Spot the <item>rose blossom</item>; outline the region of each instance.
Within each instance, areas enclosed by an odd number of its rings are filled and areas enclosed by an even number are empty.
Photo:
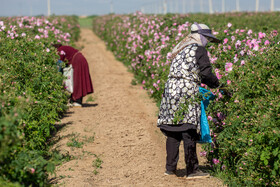
[[[269,45],[270,42],[267,40],[264,42],[264,45]]]
[[[217,159],[215,158],[212,160],[215,165],[219,163],[220,161]]]
[[[31,168],[30,171],[33,175],[35,173],[35,169],[33,168]]]
[[[231,63],[226,63],[225,66],[225,70],[228,72],[232,71],[232,68],[233,64]]]
[[[227,37],[226,39],[225,37],[223,45],[224,43],[225,45],[228,41]]]

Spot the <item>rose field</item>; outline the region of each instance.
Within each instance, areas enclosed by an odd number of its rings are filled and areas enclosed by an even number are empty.
[[[76,184],[82,181],[86,184],[114,184],[110,181],[120,184],[148,184],[156,186],[157,182],[164,184],[172,184],[172,180],[167,179],[158,174],[150,175],[151,171],[157,171],[162,167],[157,156],[163,157],[165,153],[158,151],[158,144],[150,139],[146,139],[151,145],[145,144],[144,138],[152,128],[143,125],[151,123],[144,117],[153,110],[141,111],[144,107],[128,108],[129,103],[134,103],[123,98],[137,97],[131,85],[140,85],[143,92],[148,93],[155,103],[159,106],[169,72],[171,51],[175,45],[190,33],[190,26],[195,22],[207,24],[212,30],[213,34],[223,42],[219,44],[210,44],[206,46],[213,71],[224,86],[221,90],[208,88],[204,83],[200,86],[212,91],[215,97],[206,110],[213,144],[202,144],[200,155],[207,160],[207,170],[211,175],[220,179],[228,186],[280,186],[280,111],[280,62],[280,33],[280,12],[264,13],[191,14],[178,14],[156,15],[137,13],[128,15],[109,15],[88,17],[82,22],[75,16],[25,17],[0,17],[0,186],[51,186],[50,178],[52,174],[56,175],[56,166],[72,159],[75,151],[63,153],[51,147],[56,143],[53,139],[62,127],[57,125],[63,118],[68,110],[67,106],[69,95],[63,84],[64,77],[58,70],[57,63],[59,56],[52,44],[59,43],[76,47],[81,31],[79,26],[91,21],[90,32],[99,36],[90,38],[88,32],[84,32],[88,38],[84,42],[88,47],[84,54],[91,54],[94,50],[98,53],[87,57],[90,61],[90,67],[94,67],[94,87],[97,91],[99,106],[95,103],[79,111],[75,110],[77,117],[74,132],[66,132],[75,136],[72,143],[87,143],[78,141],[76,132],[96,134],[90,130],[95,129],[98,135],[91,136],[93,151],[97,150],[98,144],[101,148],[100,155],[82,149],[83,157],[79,161],[85,163],[85,168],[78,169],[78,159],[72,169],[69,165],[59,172],[66,173],[76,170],[71,184]],[[110,55],[95,47],[103,46],[98,37],[106,43],[106,47],[114,54],[115,58],[123,63],[134,76],[132,82],[127,78],[129,87],[124,92],[120,92],[124,87],[118,86],[120,76],[128,76],[122,72],[116,71],[111,78],[108,74],[113,71],[103,64],[113,58],[103,58],[101,54]],[[153,162],[153,158],[155,163],[148,168],[144,164],[138,168],[142,163]],[[131,132],[120,124],[131,124]],[[116,86],[114,95],[110,95],[112,85]],[[187,184],[180,178],[174,184]],[[105,159],[108,159],[103,168],[101,157]],[[103,170],[103,176],[98,178],[97,173]],[[120,112],[121,104],[127,116]],[[99,138],[97,143],[93,145],[93,138]],[[119,146],[121,140],[129,144]],[[134,115],[126,110],[137,110]],[[135,129],[139,124],[144,126],[139,129]],[[104,150],[113,153],[107,156]],[[207,184],[207,180],[201,182],[201,185]],[[85,153],[95,162],[86,158]],[[140,181],[139,175],[142,179],[149,178],[145,181]],[[141,124],[137,116],[144,120]],[[118,137],[113,142],[110,137]],[[121,66],[112,66],[117,70]],[[110,173],[113,167],[115,174]],[[137,166],[134,158],[139,161]],[[102,74],[106,69],[107,75]],[[110,78],[114,81],[109,84]],[[95,167],[93,172],[90,167]],[[131,159],[127,163],[125,159]],[[118,99],[122,95],[126,96]],[[99,130],[101,125],[103,130]],[[127,166],[124,170],[123,165]]]
[[[55,49],[50,44],[60,42],[72,45],[78,39],[80,30],[79,31],[78,22],[75,17],[57,17],[53,16],[48,18],[40,17],[20,17],[0,18],[0,151],[0,186],[8,186],[25,185],[42,186],[46,184],[48,174],[53,172],[56,164],[58,154],[48,152],[48,140],[55,131],[55,122],[58,121],[67,108],[68,95],[63,86],[63,78],[62,74],[58,72],[56,64],[58,57]]]
[[[208,120],[210,125],[213,144],[203,144],[203,150],[200,154],[207,157],[212,173],[223,180],[227,184],[231,186],[280,186],[280,151],[279,147],[280,137],[280,123],[279,119],[280,97],[280,86],[279,82],[280,68],[279,62],[280,54],[279,22],[280,18],[280,13],[238,13],[209,15],[205,14],[198,14],[180,15],[176,14],[158,15],[147,15],[140,13],[132,15],[109,15],[93,18],[93,31],[106,42],[108,49],[112,51],[117,59],[123,62],[136,77],[131,84],[142,84],[142,88],[148,91],[150,95],[159,105],[171,62],[169,58],[172,48],[189,33],[191,24],[195,22],[208,24],[215,35],[223,41],[219,44],[208,44],[208,55],[213,66],[213,70],[218,78],[225,86],[226,91],[221,91],[217,89],[210,89],[216,96],[207,109]],[[201,87],[208,87],[202,84]]]

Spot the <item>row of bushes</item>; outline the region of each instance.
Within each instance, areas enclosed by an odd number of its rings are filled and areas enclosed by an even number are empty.
[[[51,155],[48,151],[47,141],[55,130],[55,122],[59,120],[67,108],[67,101],[68,95],[63,86],[63,76],[58,71],[56,63],[59,57],[55,48],[50,45],[54,43],[61,43],[73,45],[73,42],[79,38],[79,33],[78,20],[74,17],[59,17],[53,16],[48,18],[42,17],[18,17],[0,18],[0,151],[0,185],[7,185],[9,184],[44,186],[47,182],[48,173],[54,171],[54,165],[50,160]]]
[[[162,15],[145,15],[140,12],[133,15],[110,15],[95,18],[93,22],[93,31],[105,41],[108,47],[115,54],[116,58],[123,62],[135,74],[135,80],[142,85],[159,104],[164,88],[164,84],[167,78],[171,61],[168,57],[173,47],[189,33],[191,24],[195,22],[208,24],[213,29],[213,33],[222,40],[222,44],[209,44],[207,48],[209,57],[216,75],[226,86],[231,95],[222,95],[218,89],[210,89],[217,97],[211,104],[207,112],[211,130],[211,134],[214,144],[204,146],[205,151],[200,153],[207,157],[216,174],[225,180],[228,185],[264,185],[277,186],[280,181],[279,169],[280,157],[278,143],[280,139],[279,130],[279,62],[279,38],[278,29],[280,13],[257,13],[215,14],[214,15],[202,14],[178,15],[174,14]],[[201,86],[208,88],[202,84]]]

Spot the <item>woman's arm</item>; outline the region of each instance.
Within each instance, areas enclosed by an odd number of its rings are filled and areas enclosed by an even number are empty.
[[[205,48],[201,46],[199,46],[196,53],[196,57],[197,63],[199,67],[200,71],[199,75],[201,78],[201,82],[205,84],[211,88],[217,88],[219,85],[219,81],[217,77],[212,73],[212,67],[210,63],[209,56],[208,58],[207,52]]]

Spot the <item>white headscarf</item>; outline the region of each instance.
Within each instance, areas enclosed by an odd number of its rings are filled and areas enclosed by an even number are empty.
[[[174,59],[179,52],[183,50],[186,46],[193,44],[197,44],[200,46],[201,46],[205,47],[209,41],[209,38],[202,35],[203,34],[195,33],[191,33],[175,46],[171,53],[171,59]],[[204,29],[209,29],[209,27],[208,26],[204,24],[200,24],[194,23],[191,27],[191,31],[193,32]]]

